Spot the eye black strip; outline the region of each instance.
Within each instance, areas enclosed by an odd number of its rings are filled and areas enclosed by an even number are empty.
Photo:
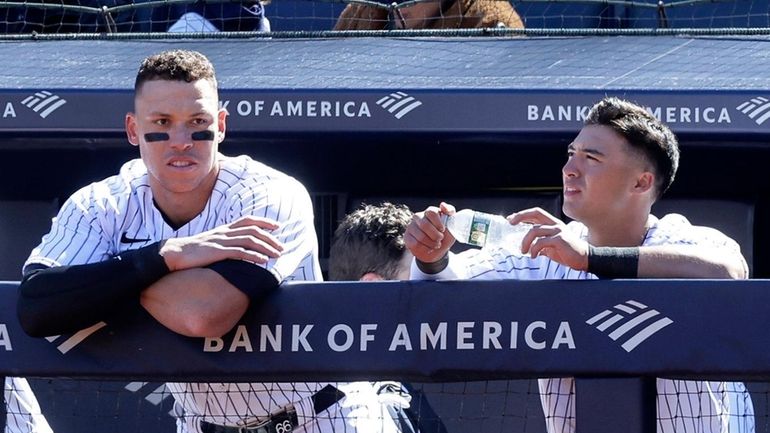
[[[168,133],[158,132],[155,132],[151,133],[146,133],[144,136],[146,142],[168,141],[170,137]]]
[[[214,132],[210,130],[205,130],[201,131],[197,131],[192,133],[191,136],[192,140],[197,141],[213,141],[214,139]]]

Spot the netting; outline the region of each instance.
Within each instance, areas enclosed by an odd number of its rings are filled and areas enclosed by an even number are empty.
[[[546,422],[551,424],[551,432],[569,431],[568,425],[575,425],[575,418],[544,418],[537,380],[497,380],[438,383],[406,383],[401,390],[409,393],[405,400],[392,392],[392,387],[383,392],[385,382],[357,382],[358,386],[371,387],[378,397],[375,407],[361,399],[341,402],[319,414],[305,414],[296,401],[299,425],[309,422],[324,431],[323,423],[342,425],[342,431],[394,431],[409,432],[409,426],[419,433],[457,433],[470,431],[520,433],[543,433],[547,431]],[[30,383],[40,407],[31,411],[43,417],[53,431],[85,433],[107,431],[115,433],[174,431],[177,418],[185,413],[166,384],[159,382],[127,381],[107,381],[55,378],[31,378]],[[770,432],[768,383],[749,383],[755,415],[736,414],[720,417],[712,412],[714,405],[678,407],[667,415],[658,417],[658,431],[683,432],[710,431],[751,432]],[[693,385],[687,387],[671,388],[657,399],[680,400],[714,400],[723,404],[735,395],[708,392]],[[30,419],[29,406],[9,406],[7,423],[11,431],[27,431],[21,425]],[[199,423],[212,418],[195,418],[192,423]],[[31,422],[40,426],[43,421],[39,417]],[[351,386],[334,383],[342,389],[349,390]],[[353,418],[359,418],[358,430],[354,426]],[[728,430],[720,430],[719,424],[730,426]],[[361,423],[364,418],[368,423],[368,430]]]
[[[556,0],[402,0],[393,2],[381,0],[276,0],[272,1],[238,0],[168,0],[133,1],[125,0],[0,0],[0,35],[18,35],[128,34],[134,36],[161,33],[181,33],[186,37],[288,37],[373,36],[394,33],[402,35],[512,35],[635,34],[685,33],[708,34],[765,34],[770,26],[770,1],[725,1],[703,0],[661,1],[591,0],[574,1]]]

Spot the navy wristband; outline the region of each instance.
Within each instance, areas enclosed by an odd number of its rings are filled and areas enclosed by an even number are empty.
[[[415,259],[417,268],[423,273],[432,275],[440,272],[444,270],[448,266],[449,258],[447,253],[444,256],[435,262],[430,263],[419,261],[421,260]]]
[[[600,278],[610,279],[617,278],[638,278],[639,247],[596,247],[589,245],[588,260],[588,267],[587,271],[596,275]]]

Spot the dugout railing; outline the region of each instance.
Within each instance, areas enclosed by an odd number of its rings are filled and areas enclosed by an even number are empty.
[[[650,380],[654,377],[725,380],[769,380],[770,360],[767,306],[770,302],[768,280],[730,281],[705,280],[511,281],[490,282],[464,281],[436,282],[318,283],[285,284],[260,304],[251,308],[233,331],[221,339],[187,338],[166,330],[138,307],[112,320],[75,334],[39,339],[26,336],[16,320],[17,282],[2,283],[0,310],[0,373],[7,375],[101,379],[232,381],[334,381],[395,379],[426,382],[486,380],[570,376],[578,377],[577,388],[578,431],[648,431],[654,420],[654,393],[650,393]],[[611,392],[588,392],[596,386],[615,389]],[[587,378],[606,378],[599,381],[583,381]]]

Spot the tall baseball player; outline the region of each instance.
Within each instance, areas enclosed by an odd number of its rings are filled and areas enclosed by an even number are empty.
[[[109,318],[123,306],[139,302],[157,321],[183,336],[218,337],[232,329],[251,302],[257,302],[283,280],[321,280],[310,196],[297,180],[245,156],[228,157],[218,153],[218,145],[225,138],[227,112],[220,108],[213,65],[201,53],[177,50],[145,58],[136,77],[134,111],[124,119],[129,143],[138,146],[142,158],[125,163],[118,174],[80,189],[66,201],[41,244],[33,250],[25,265],[18,309],[23,328],[34,337],[71,332]],[[275,432],[389,431],[380,419],[381,411],[371,386],[357,384],[291,383],[169,383],[181,411],[177,424],[179,431],[204,433]]]
[[[42,415],[40,407],[26,379],[14,377],[6,377],[5,382],[4,396],[6,409],[5,433],[52,433],[52,430],[44,416]]]
[[[568,147],[568,160],[563,168],[564,213],[575,221],[566,224],[541,209],[530,209],[509,216],[510,223],[528,222],[536,224],[519,244],[488,250],[474,250],[454,255],[447,252],[455,240],[440,221],[441,214],[454,214],[454,207],[445,203],[416,215],[406,232],[407,245],[416,258],[411,273],[412,279],[579,279],[648,277],[671,278],[748,278],[748,268],[737,244],[725,235],[711,228],[693,226],[681,215],[671,214],[659,219],[650,214],[651,206],[671,184],[677,171],[679,154],[677,140],[668,128],[639,106],[614,98],[607,98],[596,104],[590,112],[580,133]],[[658,431],[665,433],[730,433],[754,431],[753,407],[749,394],[742,383],[669,380],[658,379]],[[540,379],[541,397],[549,433],[575,432],[574,380],[566,379]]]

